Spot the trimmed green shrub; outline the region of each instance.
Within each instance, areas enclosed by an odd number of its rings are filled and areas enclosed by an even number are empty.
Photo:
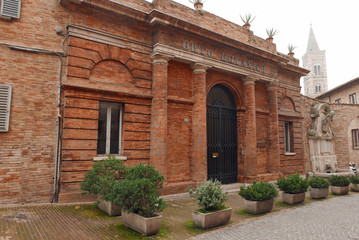
[[[116,204],[121,206],[123,210],[129,213],[135,213],[144,217],[150,217],[154,216],[156,212],[162,211],[167,205],[160,197],[160,193],[159,192],[163,185],[164,177],[159,172],[155,170],[153,166],[140,164],[133,167],[126,168],[125,179],[114,183],[113,190],[105,197]]]
[[[106,159],[94,163],[92,168],[89,172],[85,174],[84,180],[81,184],[81,189],[88,192],[92,194],[99,194],[102,199],[107,200],[106,197],[112,190],[113,184],[117,181],[125,178],[125,167],[122,160],[116,159],[116,157],[112,155],[108,155]]]
[[[276,183],[280,190],[286,193],[294,194],[297,193],[301,193],[306,192],[309,186],[309,181],[300,177],[298,173],[287,176],[288,177],[279,179],[278,178],[277,183]]]
[[[311,188],[328,188],[330,184],[325,178],[318,177],[314,177],[309,180],[309,184]]]
[[[271,184],[267,182],[262,181],[258,183],[254,180],[252,185],[245,188],[242,186],[240,187],[240,191],[238,194],[247,200],[254,201],[261,201],[273,199],[278,196],[278,192],[275,187]]]
[[[350,180],[346,177],[342,176],[332,175],[328,180],[332,186],[336,186],[340,187],[347,186],[350,184]]]
[[[223,203],[227,200],[228,196],[227,192],[224,192],[221,186],[221,183],[217,180],[211,181],[213,180],[208,180],[210,181],[205,181],[197,185],[196,189],[191,188],[187,190],[189,193],[191,197],[195,198],[199,207],[206,212],[219,210],[223,208]]]
[[[359,184],[359,176],[351,176],[350,178],[350,182],[355,185],[358,184]]]

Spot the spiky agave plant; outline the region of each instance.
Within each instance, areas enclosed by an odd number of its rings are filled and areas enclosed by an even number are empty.
[[[297,46],[294,46],[290,44],[289,44],[287,48],[288,48],[288,52],[290,53],[294,53],[293,52],[296,47]]]
[[[252,23],[255,18],[255,16],[253,17],[251,13],[247,13],[249,14],[245,14],[244,16],[240,15],[241,20],[243,21],[244,25],[250,25],[251,21]]]
[[[272,28],[270,29],[266,29],[266,30],[268,37],[269,38],[273,38],[277,33],[278,35],[278,31],[276,29]]]

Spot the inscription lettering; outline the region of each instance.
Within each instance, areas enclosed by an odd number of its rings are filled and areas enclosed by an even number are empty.
[[[220,56],[217,58],[224,62],[236,65],[240,67],[245,68],[259,72],[265,73],[266,69],[264,65],[259,64],[247,59],[240,58],[240,57],[227,54],[225,52],[221,52]],[[214,58],[214,51],[211,49],[201,45],[194,43],[190,43],[186,41],[184,41],[182,45],[183,49],[187,51],[191,51],[191,52],[205,56],[206,52],[208,57],[213,58]]]

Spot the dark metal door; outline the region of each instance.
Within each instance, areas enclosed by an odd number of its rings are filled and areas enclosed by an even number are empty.
[[[208,179],[216,179],[225,184],[237,182],[238,169],[237,158],[237,124],[236,107],[234,99],[229,89],[222,85],[215,85],[210,91],[207,98],[207,104],[209,105],[207,109],[207,157]]]

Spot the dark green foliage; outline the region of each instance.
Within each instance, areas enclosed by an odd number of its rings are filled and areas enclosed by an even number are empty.
[[[262,201],[266,200],[273,199],[278,196],[278,192],[275,187],[271,184],[267,182],[262,181],[258,183],[254,180],[252,185],[245,188],[242,185],[238,194],[247,200],[254,201]]]
[[[350,182],[353,184],[359,184],[359,176],[351,176],[350,178]]]
[[[310,187],[315,188],[328,188],[330,184],[325,178],[318,177],[314,177],[309,180]]]
[[[291,175],[290,175],[285,178],[278,179],[276,183],[280,190],[286,193],[294,194],[297,193],[301,193],[306,192],[309,186],[309,181],[300,177],[298,173],[295,174]]]
[[[336,186],[340,187],[347,186],[350,184],[350,180],[347,178],[343,176],[332,175],[328,180],[329,180],[329,181],[332,186]]]
[[[155,212],[162,211],[166,207],[166,203],[159,197],[159,191],[162,187],[164,177],[160,173],[155,170],[153,166],[139,164],[133,167],[126,168],[126,175],[125,179],[114,183],[112,192],[111,190],[106,196],[107,199],[116,204],[121,206],[123,210],[129,213],[132,212],[140,215],[144,217],[153,217]]]
[[[199,184],[198,185],[195,189],[189,189],[187,190],[190,194],[191,197],[196,198],[198,206],[204,210],[202,211],[209,212],[219,210],[223,208],[223,204],[227,199],[228,195],[227,192],[224,192],[221,186],[221,183],[217,180],[211,181],[213,180],[209,180]]]
[[[124,178],[125,174],[125,167],[122,160],[117,159],[112,155],[108,155],[108,158],[104,160],[93,163],[93,168],[86,174],[84,180],[81,185],[81,189],[93,194],[99,194],[104,200],[108,200],[106,196],[112,189],[113,184],[117,181]]]

